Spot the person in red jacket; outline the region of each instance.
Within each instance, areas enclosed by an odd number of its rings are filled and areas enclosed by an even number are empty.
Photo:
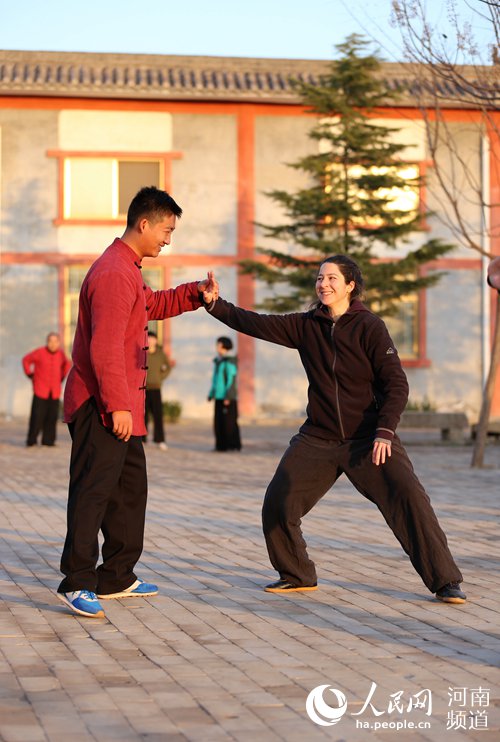
[[[42,432],[41,444],[47,446],[54,446],[56,439],[56,426],[58,417],[62,383],[71,368],[71,364],[64,353],[60,348],[60,337],[58,333],[50,332],[47,337],[45,346],[36,349],[24,356],[21,362],[25,373],[33,382],[33,397],[26,444],[29,448],[37,444],[39,433]]]
[[[142,553],[147,491],[146,466],[142,438],[145,434],[145,399],[149,320],[159,320],[197,309],[217,296],[218,286],[211,271],[206,280],[183,284],[174,289],[153,291],[141,277],[142,258],[157,257],[164,246],[169,244],[182,210],[169,194],[154,187],[146,187],[138,192],[129,206],[125,233],[111,244],[89,269],[80,291],[79,312],[73,347],[73,365],[66,384],[64,399],[64,414],[72,439],[66,537],[61,560],[61,571],[65,575],[58,588],[58,597],[76,614],[103,618],[104,612],[98,598],[107,599],[156,595],[158,588],[137,578],[134,568]],[[100,530],[103,536],[101,564],[97,567],[99,554],[98,535]]]
[[[285,594],[318,589],[315,565],[309,558],[300,526],[301,520],[344,472],[358,491],[377,506],[426,586],[438,599],[448,603],[465,603],[466,597],[460,587],[462,576],[449,550],[446,539],[429,500],[396,433],[397,424],[408,400],[408,383],[395,347],[384,323],[361,302],[363,279],[358,265],[346,255],[335,255],[321,263],[316,281],[317,303],[307,312],[278,315],[265,315],[245,310],[219,299],[207,308],[212,315],[233,329],[298,351],[309,381],[307,419],[292,439],[266,492],[262,512],[264,533],[271,562],[279,574],[279,580],[265,587],[268,592]]]

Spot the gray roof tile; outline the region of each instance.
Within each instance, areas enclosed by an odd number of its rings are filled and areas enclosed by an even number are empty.
[[[298,99],[290,80],[295,78],[315,85],[329,69],[329,61],[158,55],[112,54],[68,52],[0,51],[0,95],[23,96],[145,99],[265,102],[296,103]],[[415,95],[427,89],[442,99],[467,104],[468,95],[467,86],[454,79],[444,77],[438,85],[423,84],[416,81],[410,64],[382,63],[380,73],[388,90],[401,94],[399,105],[415,105]],[[497,84],[485,92],[485,97],[491,104],[500,99],[500,83],[497,76]],[[461,68],[465,82],[474,78],[478,71],[471,68]]]

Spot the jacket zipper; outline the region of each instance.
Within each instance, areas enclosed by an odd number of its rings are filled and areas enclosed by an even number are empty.
[[[336,323],[332,322],[331,331],[331,337],[334,354],[334,358],[332,366],[332,372],[335,383],[335,388],[336,402],[341,434],[343,439],[345,439],[345,435],[340,407],[339,394],[339,389],[338,382],[335,371],[336,362],[337,358],[335,346],[334,337],[335,324]]]

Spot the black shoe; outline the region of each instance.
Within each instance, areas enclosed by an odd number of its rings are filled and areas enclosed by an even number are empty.
[[[445,585],[436,592],[436,598],[444,602],[450,603],[461,604],[465,603],[467,599],[465,593],[461,590],[459,582],[453,582]]]
[[[297,586],[292,584],[285,580],[281,579],[276,582],[268,585],[263,589],[268,592],[279,593],[285,593],[297,591],[314,591],[318,589],[316,584],[308,586]]]

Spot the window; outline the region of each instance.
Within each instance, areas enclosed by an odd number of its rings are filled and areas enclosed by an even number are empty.
[[[418,305],[418,294],[412,294],[402,298],[398,306],[398,311],[396,315],[384,319],[395,345],[402,360],[415,360],[419,358]]]
[[[142,277],[145,283],[151,287],[155,291],[163,289],[163,272],[162,268],[148,267],[143,267],[142,272]],[[148,329],[156,333],[158,337],[159,345],[162,345],[163,337],[163,329],[164,323],[157,321],[150,321],[148,324]]]
[[[352,207],[364,213],[366,205],[375,200],[385,201],[384,210],[388,212],[401,212],[395,221],[402,224],[414,219],[420,209],[420,170],[417,164],[403,164],[398,165],[365,167],[360,165],[353,165],[347,168],[348,197]],[[327,168],[325,179],[324,191],[328,194],[333,192],[334,188],[342,188],[342,199],[346,197],[343,181],[338,181],[336,176],[340,175],[341,167],[338,163],[331,163]],[[352,216],[350,220],[353,226],[364,226],[375,228],[383,225],[383,219],[378,216],[368,216],[365,212],[361,217]],[[400,184],[392,187],[377,186],[377,182],[383,182],[385,178],[400,180]],[[326,221],[331,222],[332,218],[327,216]]]
[[[76,265],[72,266],[67,266],[65,278],[64,313],[64,347],[66,352],[71,353],[72,346],[77,323],[79,302],[79,295],[81,286],[89,267],[88,265]]]
[[[48,155],[59,159],[59,213],[54,221],[55,225],[66,224],[106,224],[123,223],[126,219],[128,207],[133,197],[141,187],[152,185],[169,191],[171,160],[181,156],[179,152],[149,153],[75,152],[58,151],[48,151]]]
[[[81,286],[89,268],[89,265],[72,265],[66,267],[65,276],[64,319],[64,348],[70,354],[77,325],[79,302],[79,297]],[[154,290],[162,290],[164,281],[162,268],[148,267],[142,269],[142,279]],[[149,329],[157,333],[160,344],[162,343],[163,335],[163,322],[153,321],[149,323]]]
[[[122,160],[118,162],[118,213],[121,215],[126,215],[131,201],[139,189],[144,186],[155,186],[159,188],[163,187],[159,161],[130,161]]]
[[[384,202],[382,212],[396,212],[395,224],[405,224],[414,220],[421,208],[420,197],[421,180],[419,164],[401,163],[395,165],[366,167],[361,165],[352,165],[347,168],[347,196],[353,211],[359,210],[360,216],[349,216],[350,225],[355,228],[368,228],[374,230],[384,225],[384,218],[379,214],[370,216],[365,208],[371,201],[379,199]],[[421,295],[417,293],[401,297],[396,315],[384,319],[402,360],[413,364],[426,363],[425,350],[421,341],[419,323]],[[330,163],[327,167],[324,184],[324,193],[329,194],[344,188],[341,167],[338,163]],[[396,180],[397,184],[390,187],[382,184],[389,182]],[[334,220],[330,215],[324,220],[329,224]],[[346,194],[342,191],[340,197],[345,199]],[[376,305],[371,308],[377,312]]]
[[[414,218],[419,208],[419,169],[417,165],[406,164],[398,166],[373,167],[367,168],[360,166],[352,166],[349,171],[351,177],[361,184],[365,181],[369,184],[371,180],[382,179],[386,177],[398,179],[406,183],[396,186],[375,188],[375,190],[365,190],[361,187],[357,193],[357,197],[361,203],[372,198],[385,200],[386,204],[384,208],[387,212],[403,212],[406,216],[400,216],[395,222],[404,223]],[[382,225],[382,219],[373,217],[369,221],[370,226]]]
[[[69,157],[64,160],[64,220],[83,219],[125,219],[130,200],[141,187],[153,185],[162,188],[160,160],[128,160],[115,158]]]

